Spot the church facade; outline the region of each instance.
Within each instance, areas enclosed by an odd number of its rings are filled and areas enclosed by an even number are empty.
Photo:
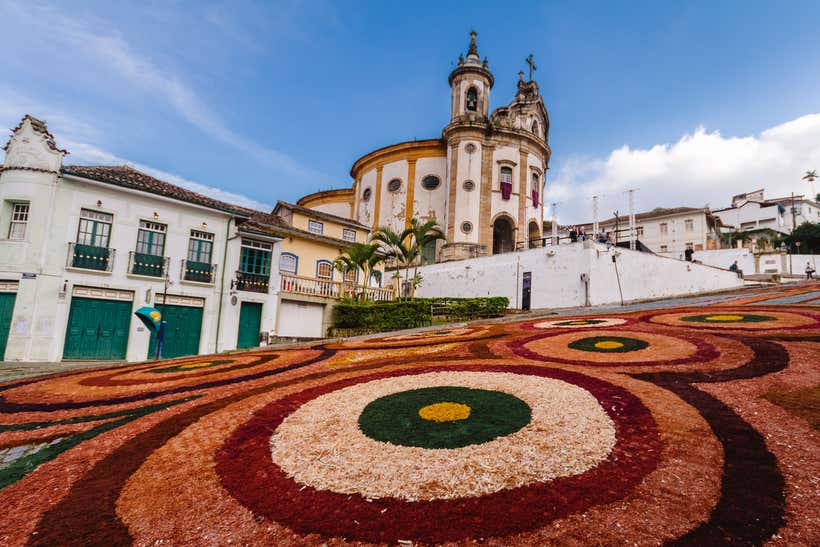
[[[494,81],[486,59],[480,60],[476,42],[476,33],[472,31],[466,57],[462,55],[448,79],[451,89],[451,117],[440,138],[403,142],[375,150],[356,160],[351,169],[352,188],[320,192],[300,198],[298,205],[349,218],[374,230],[385,226],[397,231],[404,230],[414,217],[424,222],[433,218],[445,232],[446,242],[438,244],[438,248],[425,250],[424,262],[453,260],[511,251],[517,248],[540,245],[544,215],[543,191],[551,153],[549,145],[549,116],[536,82],[532,80],[532,58],[529,81],[520,72],[516,96],[509,104],[490,111],[490,96]]]

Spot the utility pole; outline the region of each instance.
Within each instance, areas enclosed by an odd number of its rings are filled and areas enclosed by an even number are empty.
[[[637,238],[636,229],[635,206],[635,189],[628,189],[629,201],[629,223],[630,245],[631,250],[636,250],[636,236]]]
[[[592,197],[593,203],[593,225],[592,234],[593,238],[597,239],[600,230],[599,221],[598,200],[598,196],[596,195]]]
[[[552,245],[558,245],[558,235],[557,212],[557,203],[551,203],[552,211]]]

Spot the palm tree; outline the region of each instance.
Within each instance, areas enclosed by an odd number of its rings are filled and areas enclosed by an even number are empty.
[[[811,201],[818,201],[818,195],[816,194],[815,183],[818,177],[816,170],[808,170],[802,178],[802,180],[805,180],[809,182],[811,186]]]
[[[378,242],[381,248],[381,252],[385,257],[394,259],[399,266],[405,269],[405,282],[409,282],[409,266],[416,258],[419,252],[417,247],[412,242],[407,230],[398,233],[386,226],[382,226],[372,235],[372,240]]]
[[[446,240],[445,236],[435,219],[429,220],[422,222],[415,218],[413,218],[408,228],[403,233],[410,237],[413,245],[417,247],[417,254],[421,255],[426,246],[432,244],[439,240]],[[414,274],[415,279],[418,274],[418,263],[416,263]]]
[[[334,262],[334,267],[344,272],[362,270],[365,289],[369,283],[370,277],[374,268],[383,260],[384,256],[380,251],[380,245],[377,243],[352,243]],[[356,294],[357,297],[361,296],[366,297],[366,289],[361,292]],[[355,290],[355,280],[354,282],[354,292]]]

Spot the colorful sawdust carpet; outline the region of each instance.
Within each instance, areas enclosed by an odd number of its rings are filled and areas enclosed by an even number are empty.
[[[820,308],[799,298],[818,287],[808,286],[753,293],[716,304],[510,323],[494,323],[422,333],[400,334],[285,350],[269,350],[66,373],[0,384],[0,543],[4,545],[239,544],[312,544],[485,541],[502,545],[541,545],[553,543],[820,544],[817,396],[820,376]]]

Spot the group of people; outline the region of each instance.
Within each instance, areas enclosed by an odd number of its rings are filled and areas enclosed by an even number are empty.
[[[580,241],[585,241],[588,239],[604,244],[611,245],[615,245],[615,244],[612,232],[602,232],[595,234],[591,237],[587,235],[586,230],[584,226],[575,227],[571,227],[569,232],[570,242],[573,243]]]

